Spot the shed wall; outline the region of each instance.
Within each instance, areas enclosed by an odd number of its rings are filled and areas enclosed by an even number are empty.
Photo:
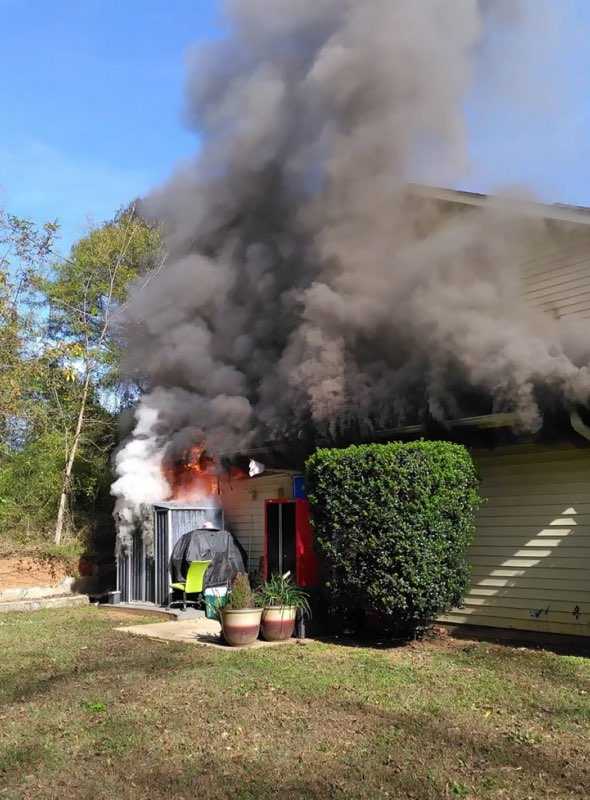
[[[222,487],[222,500],[225,516],[225,527],[233,533],[244,548],[248,556],[249,572],[257,572],[263,554],[264,546],[265,514],[265,499],[283,498],[289,499],[293,497],[292,483],[293,473],[281,473],[265,475],[250,479],[236,480]]]
[[[470,551],[472,570],[472,584],[462,608],[445,615],[443,621],[476,625],[588,636],[590,632],[590,448],[528,446],[522,445],[474,455],[482,476],[482,494],[487,500],[479,513],[476,536]]]

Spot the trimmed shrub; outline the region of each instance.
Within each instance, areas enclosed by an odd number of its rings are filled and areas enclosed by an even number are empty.
[[[248,575],[244,573],[237,573],[233,580],[229,597],[224,607],[229,610],[238,610],[255,608],[258,604],[257,597],[251,588]]]
[[[343,449],[319,449],[306,462],[306,487],[312,510],[318,552],[323,559],[330,606],[350,611],[361,610],[379,618],[393,636],[414,635],[429,624],[437,615],[460,603],[468,586],[470,574],[465,552],[474,534],[474,514],[479,504],[478,479],[472,459],[464,446],[441,441],[419,441],[408,443],[354,446]]]

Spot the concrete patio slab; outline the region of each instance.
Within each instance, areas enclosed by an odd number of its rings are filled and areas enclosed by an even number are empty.
[[[166,607],[158,606],[153,603],[147,602],[132,601],[113,604],[102,603],[97,607],[108,613],[113,612],[120,615],[126,613],[130,616],[134,615],[143,616],[151,616],[155,619],[168,620],[193,620],[205,618],[205,611],[191,607],[187,607],[185,611],[179,607]]]
[[[134,635],[165,641],[186,643],[203,645],[227,651],[265,647],[298,642],[300,640],[292,639],[281,642],[267,642],[259,639],[254,643],[243,648],[229,647],[221,637],[221,625],[216,621],[205,618],[198,619],[155,623],[118,627],[116,630]]]

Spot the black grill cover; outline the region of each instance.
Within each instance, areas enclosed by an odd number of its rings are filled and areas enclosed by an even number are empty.
[[[209,528],[200,528],[189,532],[180,537],[173,549],[170,561],[170,569],[173,582],[185,581],[190,561],[212,560],[212,562],[205,575],[204,582],[204,588],[215,586],[229,585],[238,572],[246,572],[247,566],[247,555],[239,543],[229,531]]]

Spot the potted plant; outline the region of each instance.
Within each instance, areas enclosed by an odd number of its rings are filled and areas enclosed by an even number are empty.
[[[259,595],[263,606],[262,619],[262,637],[268,641],[280,641],[290,638],[293,634],[298,609],[310,616],[310,608],[307,594],[292,582],[288,572],[284,575],[275,575],[263,584],[259,591]]]
[[[251,644],[257,639],[260,629],[262,609],[257,606],[257,597],[252,591],[247,574],[238,573],[233,582],[227,603],[220,609],[220,613],[223,635],[226,643],[232,646],[242,646]]]

